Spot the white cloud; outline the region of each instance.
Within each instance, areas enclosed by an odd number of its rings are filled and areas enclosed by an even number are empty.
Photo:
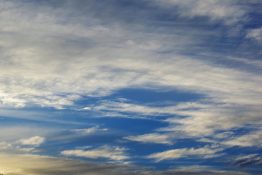
[[[45,142],[45,138],[40,136],[34,136],[32,137],[19,140],[19,143],[22,145],[35,146],[39,146]]]
[[[32,136],[32,133],[37,136],[41,136],[44,137],[47,135],[52,135],[60,130],[60,128],[53,128],[49,126],[45,125],[40,125],[42,126],[37,125],[25,124],[24,123],[20,125],[13,125],[2,123],[1,124],[0,140],[2,141],[6,141],[12,143],[10,142],[15,142],[19,143],[18,139],[19,140],[29,138],[33,137]],[[21,111],[16,112],[14,113],[18,113],[14,115],[18,115],[20,114],[22,116],[30,113],[24,113]],[[35,119],[35,121],[38,121],[36,115],[35,115],[32,113],[31,119]],[[7,111],[7,115],[8,113],[12,116],[13,115],[12,112]],[[43,118],[45,117],[40,115],[39,118]],[[43,121],[45,119],[39,119],[39,121]],[[17,118],[15,117],[14,117],[15,119]],[[29,118],[25,117],[26,118],[28,119]]]
[[[247,34],[246,35],[247,38],[250,38],[255,40],[259,42],[262,42],[262,27],[260,28],[252,29],[248,30]]]
[[[124,138],[131,141],[134,141],[144,143],[148,143],[165,144],[172,144],[172,138],[167,134],[151,133],[149,134],[140,135],[134,136],[129,136]]]
[[[128,102],[122,102],[108,101],[104,101],[98,105],[94,105],[92,108],[92,110],[97,111],[117,112],[128,113],[136,113],[140,115],[150,115],[169,114],[174,114],[175,112],[175,110],[174,106],[158,107],[151,107],[149,106],[136,104]],[[84,107],[83,110],[86,110]]]
[[[161,5],[170,7],[171,6],[175,6],[179,8],[179,12],[182,16],[191,18],[198,17],[207,17],[211,19],[212,20],[220,20],[226,23],[227,24],[231,24],[236,23],[243,20],[243,18],[245,14],[245,10],[232,1],[218,0],[186,0],[182,1],[178,0],[156,0],[154,1]]]
[[[160,161],[172,159],[177,159],[185,157],[193,157],[210,158],[218,155],[216,155],[220,150],[221,152],[221,149],[215,148],[204,147],[202,148],[190,148],[174,149],[161,152],[157,153],[154,153],[148,156],[148,158],[153,159],[157,160],[155,161]]]
[[[128,159],[128,157],[125,152],[125,148],[115,147],[103,146],[105,147],[100,147],[95,149],[81,150],[83,149],[66,150],[62,151],[61,154],[66,156],[81,157],[95,159],[100,158],[104,158],[115,161],[123,161]]]
[[[224,130],[240,126],[245,122],[238,121],[238,122],[234,121],[235,115],[232,116],[230,113],[226,113],[226,111],[220,110],[222,111],[211,109],[205,109],[207,110],[185,111],[180,113],[180,115],[184,116],[188,116],[183,118],[178,118],[174,117],[167,120],[170,124],[170,126],[166,128],[166,130],[175,131],[183,133],[190,136],[204,136],[213,134],[216,131],[220,130]]]
[[[213,101],[214,99],[211,100],[201,100],[197,102],[183,102],[176,104],[169,104],[165,106],[150,106],[125,102],[103,101],[100,105],[96,104],[92,109],[99,112],[103,111],[102,112],[111,114],[111,112],[118,113],[135,113],[130,116],[139,117],[143,116],[146,117],[150,116],[152,118],[157,119],[157,116],[162,115],[168,115],[170,116],[165,122],[169,123],[169,126],[159,129],[162,131],[169,131],[178,133],[184,135],[196,137],[199,136],[206,136],[210,135],[213,136],[216,131],[222,130],[226,130],[242,126],[246,124],[250,124],[255,125],[261,123],[260,114],[259,115],[260,108],[252,105],[247,106],[240,104],[236,106],[236,104],[230,104],[220,103]]]
[[[155,52],[162,49],[157,46],[166,47],[186,47],[199,40],[190,35],[181,39],[181,33],[185,29],[174,31],[174,36],[169,36],[159,33],[147,36],[146,31],[139,33],[113,25],[104,25],[91,18],[85,19],[92,24],[87,26],[84,24],[74,25],[69,19],[67,23],[62,23],[58,21],[66,21],[67,15],[66,11],[55,11],[50,7],[43,8],[39,7],[36,12],[27,2],[21,9],[18,3],[7,2],[2,4],[12,11],[4,10],[0,16],[2,29],[0,34],[2,39],[0,44],[2,48],[0,90],[0,106],[5,107],[21,107],[35,105],[46,107],[54,107],[59,109],[73,106],[75,101],[84,96],[103,96],[119,89],[132,86],[141,87],[166,87],[190,90],[200,92],[215,98],[219,102],[243,104],[260,104],[259,94],[261,93],[261,78],[257,75],[222,67],[201,61],[197,59],[193,59],[174,53],[170,55],[161,55],[161,62]],[[196,1],[196,3],[207,3],[207,6],[216,6],[212,9],[224,9],[224,4],[217,1]],[[144,49],[149,43],[154,43],[151,49]],[[183,4],[183,2],[174,1],[173,3]],[[227,11],[231,16],[231,9]],[[185,4],[191,4],[188,0]],[[206,31],[201,31],[206,34]]]
[[[41,141],[45,138],[38,138],[38,136],[33,137],[28,139],[20,139],[19,141],[13,142],[4,141],[0,142],[0,151],[16,153],[32,153],[39,152],[39,151],[36,147],[40,145],[43,141]]]
[[[25,153],[35,153],[40,151],[34,147],[16,147],[15,150],[16,152]]]
[[[2,150],[6,150],[12,148],[12,145],[10,143],[6,142],[0,142],[0,152]]]
[[[208,137],[201,137],[199,134],[200,138],[197,141],[210,143],[214,144],[219,145],[222,147],[232,147],[236,146],[241,147],[254,147],[261,148],[262,146],[262,134],[261,129],[257,129],[256,131],[252,131],[246,134],[240,134],[232,132],[224,132],[216,134],[208,135]],[[254,128],[256,127],[254,126],[253,126]]]
[[[243,135],[231,138],[231,139],[227,140],[221,144],[224,144],[229,146],[233,146],[248,147],[262,147],[262,130],[257,130],[259,131],[254,131],[250,133]]]
[[[141,43],[146,46],[150,43],[155,42],[159,45],[167,47],[171,44],[186,47],[190,44],[199,41],[192,36],[181,39],[181,31],[174,31],[174,36],[170,37],[160,33],[153,35],[140,34],[131,30],[124,30],[123,28],[112,25],[103,25],[88,18],[92,24],[87,27],[84,25],[73,25],[70,20],[66,23],[58,23],[67,17],[66,12],[54,11],[49,8],[43,8],[39,7],[37,12],[31,9],[30,3],[23,4],[23,8],[13,2],[3,3],[4,8],[8,4],[10,11],[4,11],[0,17],[1,21],[0,25],[5,26],[1,31],[2,42],[0,44],[2,48],[1,77],[0,99],[2,107],[8,106],[15,107],[23,107],[29,105],[39,105],[45,107],[54,107],[59,109],[74,105],[74,101],[82,97],[80,95],[103,96],[117,89],[133,86],[164,86],[201,91],[207,93],[216,92],[218,97],[231,96],[227,100],[235,101],[240,97],[239,101],[247,100],[246,95],[251,95],[256,97],[257,92],[255,91],[251,94],[242,93],[247,91],[252,87],[256,86],[255,82],[258,77],[249,74],[208,64],[199,60],[186,58],[178,54],[174,54],[167,56],[161,56],[161,64],[155,53],[160,48],[154,47],[150,50],[141,48]],[[45,22],[38,16],[45,16]],[[209,71],[209,77],[204,73]],[[237,88],[240,83],[243,88]],[[130,41],[134,43],[130,48]],[[211,2],[209,4],[221,4]],[[180,43],[174,43],[177,39]],[[11,14],[10,10],[16,12]],[[118,44],[123,42],[128,44]],[[253,80],[248,80],[251,76]],[[55,13],[61,13],[59,16]],[[31,31],[29,35],[27,31]],[[228,89],[224,88],[227,85]],[[200,3],[203,1],[196,1]],[[92,45],[93,42],[97,44]]]
[[[83,135],[89,135],[98,133],[103,132],[105,132],[109,130],[106,128],[101,128],[97,126],[93,126],[95,127],[86,128],[78,129],[73,129],[72,131],[78,134]]]

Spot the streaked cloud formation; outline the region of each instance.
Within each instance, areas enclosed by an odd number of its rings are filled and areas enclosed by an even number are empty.
[[[247,1],[231,0],[136,0],[132,1],[122,0],[111,0],[100,2],[93,0],[60,1],[56,0],[39,1],[33,0],[1,0],[0,5],[0,116],[0,152],[4,153],[0,158],[0,162],[8,161],[0,165],[0,170],[7,174],[71,174],[77,170],[82,174],[120,174],[254,174],[262,172],[259,154],[261,152],[262,102],[261,22],[260,18],[262,5],[260,1],[254,0]],[[35,168],[26,163],[26,161],[36,160]],[[236,163],[228,165],[229,159]],[[239,169],[244,164],[249,168]],[[7,155],[14,155],[13,159]],[[16,165],[17,161],[23,164]],[[63,160],[72,158],[75,160]]]
[[[170,150],[158,153],[154,153],[154,154],[148,156],[148,158],[152,158],[158,160],[156,161],[161,161],[169,159],[176,159],[189,156],[191,157],[194,156],[201,156],[202,158],[206,158],[215,156],[216,153],[219,152],[219,149],[215,148],[210,148],[204,147],[202,148],[194,148],[178,149]]]
[[[129,136],[125,138],[132,141],[135,141],[145,143],[151,143],[168,144],[172,144],[171,138],[167,135],[155,133],[150,133],[152,134],[147,134],[135,136]]]
[[[124,148],[116,147],[110,148],[112,147],[105,146],[103,147],[102,147],[94,149],[83,150],[79,149],[73,150],[65,150],[60,153],[66,156],[69,156],[82,157],[94,159],[99,158],[104,158],[116,161],[123,161],[129,158],[125,154],[125,150]]]
[[[189,0],[185,1],[173,0],[154,0],[155,2],[160,4],[161,5],[169,7],[172,6],[178,7],[178,12],[181,16],[186,17],[192,18],[199,17],[206,17],[210,19],[211,21],[214,20],[220,20],[228,24],[236,23],[242,21],[245,14],[246,13],[244,9],[235,2],[233,1],[229,1],[221,0],[223,1],[209,0]]]

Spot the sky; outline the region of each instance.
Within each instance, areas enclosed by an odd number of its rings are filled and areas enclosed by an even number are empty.
[[[134,175],[196,175],[200,174],[221,175],[255,175],[262,174],[262,47],[262,1],[256,0],[99,0],[0,0],[0,173],[7,175]]]

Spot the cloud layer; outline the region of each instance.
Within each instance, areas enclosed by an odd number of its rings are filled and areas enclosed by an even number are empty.
[[[111,0],[100,2],[94,0],[58,1],[34,1],[2,0],[0,4],[0,98],[0,151],[7,153],[26,153],[70,157],[98,162],[114,164],[109,166],[90,165],[85,168],[83,163],[76,163],[49,157],[19,156],[12,159],[5,155],[0,158],[0,162],[6,159],[11,160],[4,165],[12,167],[17,161],[26,160],[39,162],[39,169],[30,166],[23,161],[23,167],[17,166],[12,173],[2,165],[6,174],[70,174],[79,168],[79,175],[88,173],[104,174],[107,169],[112,174],[131,173],[154,174],[199,174],[206,172],[217,174],[233,174],[238,172],[204,168],[187,167],[187,171],[179,169],[173,160],[187,159],[189,165],[199,165],[200,160],[222,159],[228,160],[237,157],[231,152],[244,152],[236,162],[254,161],[260,163],[260,159],[255,156],[262,148],[261,120],[262,106],[261,96],[262,92],[261,31],[261,2],[254,0],[247,2],[228,0],[163,0],[119,1]],[[141,172],[133,172],[122,164],[141,164]],[[156,168],[149,171],[143,165]],[[158,171],[159,167],[166,167],[165,171]],[[49,160],[57,165],[48,164]],[[171,165],[178,169],[170,169]]]

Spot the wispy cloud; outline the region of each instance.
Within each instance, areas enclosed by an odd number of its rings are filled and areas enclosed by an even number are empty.
[[[76,129],[71,130],[77,134],[84,135],[88,135],[95,134],[101,132],[105,132],[109,130],[106,128],[101,128],[97,126],[92,127],[88,128]]]
[[[138,43],[144,42],[146,47],[152,40],[162,45],[173,45],[173,41],[182,36],[177,35],[186,29],[179,29],[171,36],[174,40],[166,40],[166,36],[156,33],[154,37],[142,34],[138,36],[134,31],[111,25],[103,25],[99,23],[95,23],[90,19],[91,25],[73,25],[71,21],[61,23],[64,19],[55,13],[61,13],[66,17],[66,12],[55,11],[50,7],[44,8],[38,7],[39,12],[28,10],[32,8],[30,2],[22,8],[13,2],[8,2],[2,4],[17,12],[4,11],[1,15],[1,26],[6,26],[1,33],[3,40],[1,44],[3,49],[2,75],[1,84],[2,88],[0,92],[2,105],[20,107],[34,105],[39,105],[45,107],[53,107],[61,109],[67,106],[73,106],[75,101],[83,95],[89,95],[102,96],[118,89],[133,86],[165,86],[191,90],[205,93],[209,96],[214,97],[218,100],[226,103],[259,104],[258,92],[260,94],[261,81],[259,76],[242,71],[221,67],[175,53],[171,55],[161,55],[161,64],[157,60],[156,51],[162,51],[157,47],[146,51]],[[222,11],[229,12],[225,8],[232,7],[225,5],[220,7],[223,3],[212,1],[196,1],[197,4],[205,4],[217,7]],[[188,38],[179,40],[186,40],[185,43],[196,41],[195,35]],[[192,2],[181,3],[169,1],[175,4],[184,4],[198,7]],[[29,17],[32,25],[27,24]],[[222,19],[229,19],[227,14]],[[134,63],[133,58],[140,58]],[[81,40],[77,35],[81,32]],[[125,44],[117,44],[118,40]],[[130,48],[130,42],[135,44]],[[213,9],[207,12],[213,13]],[[30,36],[26,31],[30,30]],[[209,71],[208,76],[204,73]]]
[[[240,166],[241,167],[256,166],[261,166],[262,164],[262,159],[261,155],[257,154],[250,154],[248,155],[243,155],[237,156],[234,160],[234,165]]]
[[[126,153],[125,154],[125,149],[120,147],[114,147],[104,146],[102,147],[101,147],[93,149],[81,150],[82,149],[66,150],[62,151],[61,154],[66,156],[79,157],[94,159],[103,158],[115,161],[123,161],[128,159],[128,157]]]
[[[153,159],[157,160],[155,161],[160,161],[173,159],[177,159],[187,157],[196,157],[200,156],[203,158],[210,158],[216,156],[219,151],[221,151],[222,150],[218,148],[204,147],[202,148],[186,148],[169,150],[157,153],[154,153],[148,156],[148,158]]]
[[[262,42],[262,28],[258,28],[254,29],[250,29],[247,34],[246,37],[257,41],[260,42]]]
[[[19,141],[21,145],[38,146],[42,144],[43,142],[44,144],[45,139],[44,137],[36,136],[33,137],[24,139],[22,139]]]
[[[0,150],[6,150],[11,148],[12,146],[10,143],[6,142],[0,142]]]
[[[190,18],[201,17],[206,17],[210,19],[211,20],[220,20],[226,23],[227,24],[238,23],[236,22],[242,21],[245,14],[245,9],[242,8],[233,1],[232,0],[228,1],[222,0],[223,1],[213,0],[187,0],[183,1],[175,0],[153,0],[157,3],[163,6],[169,7],[178,7],[178,12],[181,16]]]
[[[66,156],[98,160],[105,159],[114,162],[128,161],[133,155],[126,154],[132,145],[131,141],[142,143],[155,143],[154,147],[173,147],[162,152],[157,151],[147,157],[158,161],[192,157],[203,158],[215,156],[223,149],[236,146],[240,149],[251,147],[261,148],[261,108],[262,80],[261,76],[262,64],[260,59],[261,31],[256,14],[259,8],[254,6],[261,3],[255,0],[247,2],[219,0],[164,0],[121,2],[111,0],[100,2],[94,0],[84,1],[14,1],[2,0],[0,4],[0,114],[11,120],[1,120],[0,149],[9,152],[36,152],[47,144],[54,146],[63,144],[65,140],[71,145],[65,148],[57,147],[52,150]],[[158,102],[146,102],[142,101],[143,92],[132,95],[142,99],[137,101],[116,95],[120,90],[130,88],[149,89],[155,92],[170,91],[183,92],[184,96],[195,94],[201,95],[192,101],[182,100],[165,100],[165,94]],[[125,128],[120,124],[114,125],[104,117],[115,117],[142,118],[153,119],[161,124],[151,128],[141,127],[140,132],[132,131],[135,127]],[[94,148],[92,145],[86,149],[79,148],[78,141],[82,138],[92,137],[96,139],[97,133],[110,133],[116,128],[117,138],[104,139],[107,146]],[[185,145],[177,149],[175,142],[179,142],[182,137],[202,144],[217,145],[217,147],[208,146],[198,147]],[[236,134],[231,130],[248,128],[252,128],[250,132]],[[112,146],[120,143],[125,144],[126,150],[121,146]],[[99,124],[88,127],[94,120]],[[22,125],[31,121],[34,126]],[[52,129],[58,134],[50,134]],[[9,123],[16,123],[11,127]]]
[[[259,130],[250,133],[238,136],[225,141],[223,144],[232,146],[249,147],[262,147],[262,131],[260,130]]]
[[[146,134],[134,136],[129,136],[124,138],[131,141],[134,141],[144,143],[148,143],[165,144],[172,144],[172,139],[169,135],[165,134],[153,133],[149,133],[151,134]]]
[[[4,141],[0,142],[0,151],[3,152],[21,153],[34,153],[39,152],[39,151],[38,147],[42,145],[45,141],[45,139],[44,137],[36,136],[32,136],[34,137],[20,139],[16,141]]]

